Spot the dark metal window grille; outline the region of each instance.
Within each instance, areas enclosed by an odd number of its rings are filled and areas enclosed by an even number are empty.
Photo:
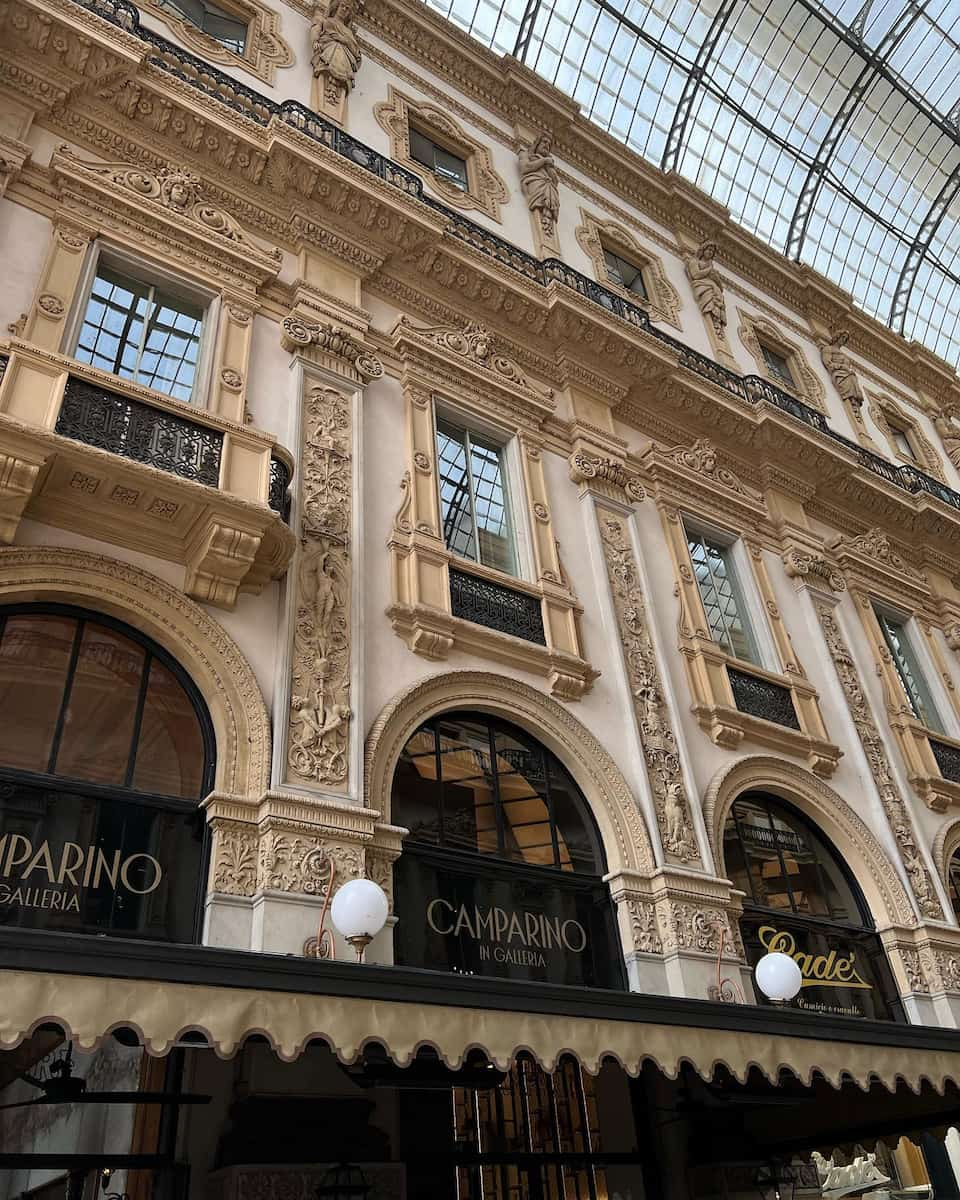
[[[468,179],[467,164],[464,159],[446,150],[437,144],[428,136],[411,125],[409,129],[409,139],[411,158],[427,167],[435,174],[465,191],[468,189]]]
[[[214,487],[219,485],[223,434],[182,417],[166,412],[71,376],[66,386],[62,405],[55,431],[66,437],[157,468],[180,477]]]
[[[801,730],[790,689],[767,680],[728,667],[728,675],[738,711],[796,730]]]
[[[712,637],[727,653],[741,660],[756,661],[758,657],[753,637],[746,614],[746,608],[733,561],[731,547],[719,544],[698,533],[687,531],[688,548]]]
[[[291,502],[288,488],[291,480],[291,470],[284,461],[276,457],[271,457],[268,502],[271,509],[280,514],[284,521],[289,521]]]
[[[615,283],[645,299],[649,297],[642,269],[608,248],[604,247],[603,252],[604,260],[608,278]]]
[[[497,583],[451,568],[449,573],[452,615],[515,637],[541,645],[546,644],[540,599]]]
[[[880,612],[875,612],[902,687],[915,716],[928,728],[941,733],[945,731],[904,623]]]
[[[453,553],[510,574],[515,573],[516,567],[508,501],[504,478],[502,450],[474,434],[444,421],[437,422],[438,483],[445,544]]]
[[[789,387],[794,388],[796,384],[788,360],[783,355],[761,341],[760,346],[764,361],[771,374],[779,381]]]
[[[170,10],[213,38],[222,45],[238,54],[244,53],[248,31],[248,25],[246,21],[205,0],[158,0],[160,6]]]
[[[929,743],[941,774],[943,778],[956,783],[960,783],[960,749],[932,738],[930,738]]]
[[[165,292],[151,284],[125,275],[101,263],[92,285],[75,353],[77,359],[119,376],[152,388],[180,400],[191,401],[200,349],[203,308]]]

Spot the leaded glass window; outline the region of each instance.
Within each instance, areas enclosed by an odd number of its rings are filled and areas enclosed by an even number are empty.
[[[467,162],[463,158],[445,149],[415,127],[410,125],[409,134],[410,155],[415,161],[427,167],[436,175],[464,191],[468,190]]]
[[[916,717],[928,728],[936,732],[945,733],[942,720],[937,710],[904,622],[878,611],[876,615],[893,662],[905,694]]]
[[[795,388],[796,384],[787,358],[782,354],[765,343],[760,342],[760,346],[765,365],[772,376],[779,382],[791,388]]]
[[[183,18],[227,48],[241,55],[244,54],[248,32],[248,23],[241,18],[228,12],[216,5],[202,0],[158,0],[160,6]]]
[[[731,546],[724,545],[699,533],[687,530],[688,548],[712,638],[729,654],[739,659],[757,663],[759,656],[746,612],[746,606],[737,575]]]
[[[649,297],[641,268],[604,246],[603,250],[604,260],[608,278],[614,283],[645,299]]]
[[[189,301],[167,289],[118,271],[101,261],[90,291],[75,351],[78,360],[151,388],[177,399],[189,402],[193,397],[200,351],[204,312],[199,304]]]
[[[454,554],[510,574],[517,573],[507,492],[504,476],[503,449],[481,436],[442,420],[437,421],[437,450],[441,516],[445,543]]]

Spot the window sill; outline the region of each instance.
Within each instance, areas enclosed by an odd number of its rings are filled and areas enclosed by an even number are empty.
[[[0,391],[0,542],[13,542],[21,517],[25,516],[185,565],[184,591],[197,600],[232,609],[240,591],[259,592],[268,581],[284,574],[296,541],[269,501],[278,499],[274,463],[274,438],[66,358],[13,339]],[[125,438],[125,421],[137,422],[136,436]]]
[[[928,807],[936,812],[946,812],[951,805],[960,806],[960,740],[930,730],[910,714],[899,713],[890,716],[890,726],[900,746],[907,765],[910,784]],[[956,770],[950,771],[952,758],[956,763]],[[934,750],[934,743],[938,745],[939,755]]]
[[[803,756],[812,772],[822,778],[830,778],[834,773],[843,752],[828,739],[820,716],[817,693],[805,678],[798,675],[780,674],[730,656],[711,641],[695,637],[681,646],[694,700],[692,710],[701,727],[716,745],[732,749],[744,741],[757,743],[793,756]],[[737,704],[730,678],[730,671],[759,681],[777,692],[788,693],[798,728],[743,710]]]

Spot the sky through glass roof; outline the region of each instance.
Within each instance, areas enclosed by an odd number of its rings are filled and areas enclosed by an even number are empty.
[[[586,115],[658,167],[679,172],[730,209],[734,218],[791,259],[810,265],[851,293],[856,304],[909,339],[917,339],[956,366],[960,363],[960,0],[598,0],[427,0],[428,4],[496,53],[513,54],[578,102]]]

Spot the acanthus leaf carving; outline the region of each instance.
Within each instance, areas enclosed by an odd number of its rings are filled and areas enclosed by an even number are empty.
[[[796,547],[792,547],[783,554],[783,562],[788,577],[805,579],[810,576],[820,579],[834,591],[841,592],[846,591],[846,583],[841,573],[832,568],[824,557]]]
[[[323,843],[315,837],[299,834],[283,829],[267,829],[260,837],[258,859],[258,889],[300,893],[324,897],[330,883],[333,863]]]
[[[818,616],[854,724],[877,788],[882,806],[895,838],[905,870],[922,916],[934,920],[943,920],[943,914],[930,873],[921,854],[906,805],[891,772],[885,748],[860,682],[856,666],[830,605],[820,603],[817,607]]]
[[[658,954],[662,952],[662,942],[657,925],[655,909],[652,902],[633,899],[628,899],[627,906],[634,948],[638,953]]]
[[[255,893],[257,882],[257,855],[258,833],[256,825],[238,821],[218,820],[213,823],[214,838],[213,861],[211,871],[212,891],[223,894],[249,897]]]
[[[632,697],[637,727],[650,781],[661,839],[668,855],[681,862],[700,862],[700,856],[680,767],[675,737],[663,693],[652,640],[648,631],[644,597],[640,588],[637,566],[621,520],[601,511],[599,515],[603,549]]]
[[[662,455],[665,460],[712,479],[739,495],[747,495],[751,494],[732,470],[718,465],[716,447],[706,438],[699,438],[690,447],[676,446]]]
[[[298,564],[288,764],[297,776],[315,783],[342,784],[348,773],[348,747],[350,719],[350,652],[352,461],[353,406],[350,399],[332,387],[314,386],[309,392],[304,405],[303,438],[301,548]]]
[[[623,493],[629,500],[639,503],[645,499],[646,492],[638,476],[626,468],[624,464],[612,458],[599,455],[591,455],[582,450],[575,453],[570,460],[570,478],[576,484],[597,481]]]
[[[350,334],[338,329],[330,323],[311,321],[292,314],[283,320],[281,338],[284,348],[291,352],[312,346],[350,364],[361,378],[366,381],[380,378],[383,374],[383,365],[377,356]]]

